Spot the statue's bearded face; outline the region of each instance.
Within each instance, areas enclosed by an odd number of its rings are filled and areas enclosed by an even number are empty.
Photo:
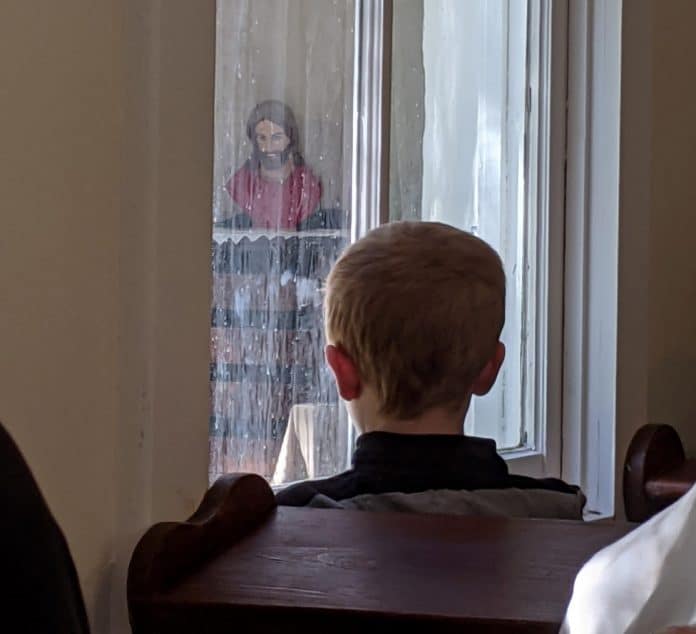
[[[255,133],[253,141],[254,145],[254,152],[256,157],[264,168],[270,170],[280,169],[287,161],[291,155],[290,140],[283,127],[269,120],[262,120],[255,126]]]

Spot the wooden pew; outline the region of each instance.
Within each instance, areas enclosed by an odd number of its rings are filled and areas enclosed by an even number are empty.
[[[687,492],[696,481],[696,460],[686,458],[680,437],[674,428],[668,425],[649,424],[644,426],[637,431],[628,448],[624,465],[623,492],[626,515],[630,522],[643,522],[671,504]]]
[[[627,533],[633,525],[474,517],[453,517],[278,507],[265,480],[255,475],[224,476],[210,489],[196,513],[187,522],[158,524],[148,531],[136,547],[129,567],[128,600],[131,623],[135,634],[157,633],[280,632],[353,632],[371,624],[383,631],[470,632],[557,632],[571,594],[575,573],[592,554]]]

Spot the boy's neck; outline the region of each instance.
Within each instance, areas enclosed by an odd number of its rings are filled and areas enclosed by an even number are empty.
[[[356,426],[361,433],[377,431],[406,434],[450,434],[459,435],[463,434],[464,419],[468,409],[470,399],[467,399],[466,404],[456,411],[444,408],[433,408],[412,419],[396,419],[383,416],[378,413],[374,407],[350,407],[352,418]]]
[[[436,434],[459,435],[463,434],[463,417],[453,421],[450,417],[445,418],[439,417],[429,417],[425,418],[419,417],[418,419],[405,421],[401,420],[395,420],[385,421],[380,425],[368,431],[379,431],[404,434]]]

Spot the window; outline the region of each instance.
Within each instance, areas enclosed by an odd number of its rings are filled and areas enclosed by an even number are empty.
[[[217,19],[213,266],[213,289],[211,355],[210,480],[228,471],[253,471],[279,482],[328,474],[346,467],[349,455],[349,425],[323,357],[321,286],[331,266],[350,239],[354,41],[355,4],[346,2],[220,0]]]
[[[563,173],[552,153],[564,130],[554,128],[554,108],[563,106],[565,95],[556,98],[565,78],[552,63],[552,48],[564,32],[555,25],[549,0],[458,0],[339,1],[335,2],[219,0],[217,25],[216,124],[211,360],[210,479],[226,471],[254,470],[277,482],[324,475],[346,468],[351,446],[351,429],[323,361],[321,286],[330,267],[347,243],[379,222],[409,218],[443,221],[476,233],[498,248],[505,263],[508,280],[507,320],[503,336],[508,351],[503,373],[491,395],[474,401],[464,431],[496,438],[500,449],[526,461],[526,472],[558,474],[559,385],[560,289],[562,220],[551,214]],[[274,114],[275,126],[258,130],[254,106],[268,99],[279,99],[293,110]]]
[[[435,2],[400,1],[393,4],[393,41],[391,62],[390,189],[389,219],[411,218],[443,221],[481,236],[498,250],[506,266],[507,286],[506,324],[502,337],[508,352],[500,377],[490,395],[473,401],[465,425],[466,433],[496,438],[499,449],[509,457],[525,458],[526,465],[517,468],[535,474],[559,472],[560,350],[562,279],[562,197],[563,163],[551,163],[552,141],[563,143],[565,72],[562,61],[552,67],[552,46],[563,47],[565,23],[550,11],[561,4],[539,1],[482,0],[477,2],[442,0]],[[562,115],[552,120],[554,107]]]

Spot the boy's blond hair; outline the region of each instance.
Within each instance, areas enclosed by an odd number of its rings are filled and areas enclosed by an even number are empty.
[[[353,360],[364,383],[376,389],[382,414],[397,419],[410,420],[435,406],[456,410],[464,405],[473,382],[488,361],[493,357],[504,322],[505,302],[505,278],[500,258],[490,246],[473,235],[444,224],[429,222],[396,222],[377,228],[346,249],[328,276],[325,301],[325,323],[328,342],[339,347]]]

